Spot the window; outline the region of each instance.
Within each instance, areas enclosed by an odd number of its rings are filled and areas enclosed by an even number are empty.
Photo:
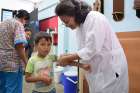
[[[136,15],[139,19],[140,17],[140,0],[134,0],[134,9],[136,9]]]
[[[98,11],[102,13],[104,13],[104,0],[95,0],[95,2],[93,4],[93,9],[94,11]]]
[[[121,21],[124,17],[124,0],[113,0],[113,12],[112,16],[113,14],[113,19],[116,21]]]
[[[1,14],[1,21],[3,21],[7,19],[13,18],[13,11],[8,9],[2,9]]]

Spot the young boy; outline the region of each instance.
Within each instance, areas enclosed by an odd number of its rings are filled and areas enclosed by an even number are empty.
[[[28,43],[25,48],[26,54],[26,55],[29,59],[31,56],[33,46],[31,38],[32,33],[32,29],[28,27],[25,27],[25,34],[27,35],[25,35]]]
[[[26,69],[26,74],[25,74],[26,76],[25,77],[27,82],[33,82],[34,84],[32,93],[56,93],[53,77],[53,62],[52,62],[48,60],[48,56],[47,56],[49,53],[51,48],[52,40],[51,36],[48,34],[44,32],[38,32],[35,38],[35,46],[37,50],[37,55],[31,56],[31,57],[28,62]]]

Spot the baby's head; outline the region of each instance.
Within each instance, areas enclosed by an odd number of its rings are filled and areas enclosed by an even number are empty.
[[[48,33],[44,32],[38,32],[35,36],[35,46],[37,50],[38,54],[38,56],[42,57],[46,57],[50,51],[51,49],[52,39],[50,35]]]

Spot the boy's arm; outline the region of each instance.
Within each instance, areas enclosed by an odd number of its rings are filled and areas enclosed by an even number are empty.
[[[67,63],[71,63],[68,65],[75,66],[82,68],[87,71],[90,71],[90,65],[88,64],[84,64],[74,61],[72,61]],[[61,63],[57,63],[58,66],[61,66]],[[67,64],[66,63],[66,65],[67,65]]]
[[[72,61],[70,65],[72,66],[76,66],[82,68],[87,71],[90,71],[90,65],[88,64],[84,64],[74,61]]]
[[[34,66],[33,62],[32,57],[31,57],[28,62],[26,68],[25,74],[25,78],[27,82],[35,82],[43,80],[40,78],[42,77],[39,77],[32,75],[34,71]]]
[[[29,73],[26,72],[25,74],[25,78],[27,82],[32,82],[30,83],[35,82],[41,81],[47,84],[48,85],[50,85],[52,83],[52,79],[48,76],[38,76],[40,75],[36,76],[33,76]]]
[[[25,74],[25,78],[27,82],[35,82],[42,81],[42,78],[41,77],[37,77],[33,76],[29,73],[26,72]]]

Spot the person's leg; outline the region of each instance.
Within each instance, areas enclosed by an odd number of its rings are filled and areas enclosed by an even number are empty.
[[[17,80],[18,75],[17,72],[5,72],[6,83],[5,86],[6,84],[5,89],[6,87],[6,92],[4,93],[18,93],[17,88],[18,87]]]
[[[5,77],[4,72],[0,71],[0,93],[5,93]]]
[[[17,71],[18,72],[7,72],[5,73],[6,79],[6,84],[5,82],[6,87],[5,85],[6,89],[6,92],[4,93],[22,93],[22,77],[21,72]],[[20,80],[21,80],[21,81],[20,82]]]
[[[18,87],[17,90],[18,88],[18,93],[22,93],[23,83],[23,70],[21,68],[18,73],[17,81],[18,83]]]

